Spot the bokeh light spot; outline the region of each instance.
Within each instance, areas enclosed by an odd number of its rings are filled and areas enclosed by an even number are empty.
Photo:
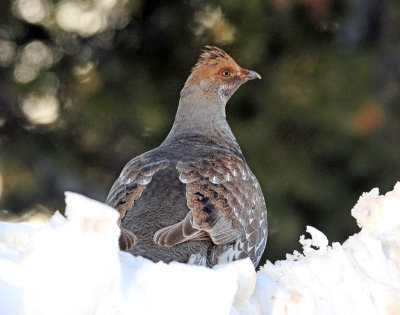
[[[38,41],[33,41],[28,44],[23,48],[22,53],[21,59],[22,63],[23,63],[38,67],[47,67],[53,64],[53,56],[52,52],[49,47],[42,42],[37,40]]]
[[[233,42],[235,38],[235,29],[233,25],[229,23],[223,14],[220,7],[214,8],[207,6],[195,14],[195,19],[197,26],[194,31],[195,35],[199,36],[207,33],[212,36],[217,43],[223,44],[227,44]]]
[[[49,3],[44,0],[17,0],[15,3],[17,14],[26,21],[30,23],[39,23],[43,21],[47,17],[49,10]]]
[[[76,32],[84,37],[88,37],[96,34],[103,31],[107,28],[107,21],[105,13],[101,10],[96,8],[92,8],[84,4],[75,2],[65,2],[60,4],[56,10],[56,20],[59,26],[63,29],[70,32]]]
[[[7,40],[0,40],[0,66],[4,67],[9,65],[13,62],[15,55],[16,48],[16,44],[14,42]]]
[[[37,68],[29,65],[23,64],[17,64],[14,69],[14,77],[17,82],[24,84],[28,83],[32,81],[37,77],[39,72]]]
[[[59,102],[57,98],[53,95],[49,94],[39,95],[33,93],[23,100],[22,104],[22,108],[23,112],[29,121],[33,124],[50,124],[57,120],[59,116]]]

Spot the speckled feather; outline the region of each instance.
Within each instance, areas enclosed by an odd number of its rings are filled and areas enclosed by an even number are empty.
[[[206,231],[213,243],[221,247],[226,247],[226,256],[230,251],[230,256],[225,258],[217,257],[212,259],[216,264],[237,259],[240,255],[239,251],[244,251],[246,255],[251,257],[253,261],[258,263],[266,243],[266,233],[267,229],[266,210],[264,199],[259,183],[245,162],[234,154],[223,154],[209,157],[193,163],[178,163],[177,168],[180,173],[180,178],[186,185],[186,195],[188,207],[191,209],[192,225],[195,229]],[[236,250],[230,245],[239,240]],[[219,255],[224,254],[224,249],[218,248]],[[257,250],[257,246],[263,250]]]

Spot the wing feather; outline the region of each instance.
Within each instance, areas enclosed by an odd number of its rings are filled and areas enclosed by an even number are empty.
[[[151,181],[154,174],[160,170],[168,167],[171,161],[167,160],[163,160],[155,162],[140,156],[130,161],[130,162],[125,166],[117,180],[112,187],[108,196],[106,203],[118,210],[120,214],[118,224],[120,224],[121,220],[125,217],[126,213],[131,210],[135,202],[142,194],[147,184]],[[121,251],[122,250],[129,250],[135,245],[136,239],[135,235],[131,232],[121,227],[121,235],[119,241]]]
[[[266,224],[262,219],[266,214],[266,208],[262,192],[258,183],[245,161],[234,155],[225,154],[220,157],[211,156],[198,161],[189,163],[179,162],[177,166],[181,181],[186,183],[186,192],[187,204],[191,212],[192,217],[190,222],[193,228],[207,233],[214,243],[218,245],[226,244],[237,240],[243,236],[243,240],[248,247],[261,242],[265,238]]]

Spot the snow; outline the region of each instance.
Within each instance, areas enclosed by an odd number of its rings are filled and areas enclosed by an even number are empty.
[[[400,314],[400,183],[392,191],[381,197],[377,188],[362,195],[351,212],[362,231],[348,238],[343,244],[329,242],[325,234],[310,226],[306,227],[311,238],[299,237],[304,251],[286,255],[288,259],[274,263],[268,262],[256,273],[249,259],[215,267],[211,269],[177,263],[156,263],[119,251],[118,246],[119,229],[117,225],[118,213],[106,205],[75,193],[66,193],[66,217],[57,212],[46,223],[14,223],[0,222],[0,314],[6,314],[183,314],[286,314]]]

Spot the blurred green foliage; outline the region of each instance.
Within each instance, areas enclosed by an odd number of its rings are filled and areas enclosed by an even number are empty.
[[[20,214],[33,208],[63,209],[63,191],[72,190],[103,201],[125,163],[135,156],[160,144],[172,125],[181,88],[204,45],[210,44],[224,48],[241,66],[258,71],[264,80],[245,84],[230,100],[227,107],[228,120],[254,173],[258,178],[265,194],[269,214],[270,234],[264,259],[274,260],[284,258],[284,254],[298,248],[298,237],[305,232],[305,225],[311,225],[325,232],[331,241],[342,241],[358,229],[349,212],[361,193],[377,187],[386,192],[400,179],[400,119],[399,94],[400,72],[400,7],[397,1],[364,0],[332,1],[319,0],[187,1],[103,0],[85,1],[15,0],[2,2],[3,9],[0,14],[0,208]]]

